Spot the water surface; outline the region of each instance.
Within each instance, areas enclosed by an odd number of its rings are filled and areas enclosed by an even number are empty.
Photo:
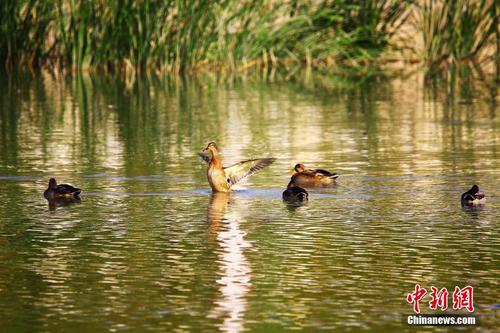
[[[59,78],[45,74],[35,77],[14,74],[0,78],[0,331],[5,332],[131,331],[184,332],[217,332],[362,331],[385,332],[417,331],[403,322],[413,309],[404,299],[417,282],[426,287],[474,286],[478,323],[471,331],[494,331],[500,313],[495,309],[479,307],[499,303],[500,129],[497,89],[425,81],[420,73],[411,75],[377,76],[362,79],[308,74],[285,79],[280,77],[202,78],[141,77],[134,80],[92,75]],[[235,193],[211,195],[205,175],[206,165],[195,154],[211,140],[218,142],[226,165],[248,158],[275,156],[276,163],[238,186]],[[285,205],[280,198],[294,164],[299,162],[340,173],[338,186],[310,191],[310,203],[298,207]],[[50,208],[42,193],[51,176],[84,189],[80,203]],[[486,192],[488,203],[478,209],[462,210],[458,197],[475,182]]]

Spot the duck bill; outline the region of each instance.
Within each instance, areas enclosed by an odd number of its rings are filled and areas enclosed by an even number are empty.
[[[198,152],[198,154],[203,160],[208,161],[212,158],[211,152],[207,149],[205,148]]]

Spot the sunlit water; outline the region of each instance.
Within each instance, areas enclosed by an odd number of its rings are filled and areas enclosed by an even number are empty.
[[[388,78],[380,76],[365,80],[315,75],[295,76],[291,80],[251,78],[225,79],[205,77],[197,79],[143,78],[133,81],[101,76],[65,78],[20,76],[1,76],[0,85],[0,332],[99,332],[110,331],[205,332],[374,331],[378,332],[433,331],[433,327],[413,328],[404,324],[413,307],[404,300],[417,283],[427,288],[473,285],[478,326],[465,330],[495,331],[500,314],[492,305],[499,303],[500,257],[500,191],[500,120],[495,89],[484,94],[464,86],[451,90],[446,84],[430,85],[418,74]],[[213,139],[221,148],[225,165],[253,157],[277,157],[277,162],[240,185],[234,193],[211,196],[206,178],[205,164],[195,153]],[[288,206],[280,199],[296,162],[340,173],[336,187],[311,190],[308,205]],[[83,189],[80,203],[50,208],[42,194],[51,175]],[[487,195],[488,203],[476,210],[461,209],[459,196],[477,182]],[[432,314],[425,302],[420,306]]]

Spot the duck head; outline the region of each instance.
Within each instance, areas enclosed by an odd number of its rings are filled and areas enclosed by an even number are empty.
[[[462,194],[461,199],[461,200],[462,205],[471,205],[473,204],[475,200],[480,200],[484,198],[485,196],[484,192],[479,189],[478,185],[473,185],[471,189],[468,191]]]
[[[305,166],[302,164],[296,164],[294,168],[295,172],[299,173],[305,171]]]
[[[48,186],[48,189],[55,190],[57,187],[57,183],[55,179],[56,178],[50,178]]]
[[[215,142],[210,142],[202,151],[202,153],[212,153],[212,155],[214,155],[218,154],[218,148]]]
[[[199,150],[198,154],[205,162],[210,163],[211,163],[213,159],[218,160],[218,150],[217,146],[214,142],[210,142],[207,146],[200,151]]]

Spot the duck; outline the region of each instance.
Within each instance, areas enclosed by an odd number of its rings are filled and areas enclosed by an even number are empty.
[[[79,194],[81,193],[81,189],[72,186],[67,184],[57,184],[55,178],[50,178],[49,182],[48,187],[44,192],[44,197],[48,199],[61,198],[78,198]]]
[[[308,187],[326,186],[330,185],[335,184],[338,175],[322,169],[306,169],[304,164],[296,164],[294,168],[295,173],[292,175],[291,181],[296,184],[301,186]]]
[[[224,167],[221,161],[219,150],[215,142],[210,142],[207,146],[198,153],[200,157],[208,163],[207,172],[207,178],[213,192],[231,192],[232,186],[247,177],[252,175],[257,172],[270,165],[275,161],[275,158],[262,158],[245,160],[230,166]]]
[[[462,206],[472,206],[477,205],[484,204],[486,200],[484,192],[480,190],[478,185],[474,184],[471,189],[461,195],[461,202]]]
[[[282,197],[284,201],[291,202],[301,202],[308,201],[308,193],[305,189],[300,187],[297,185],[292,181],[290,181],[288,185],[286,190],[282,193]]]

